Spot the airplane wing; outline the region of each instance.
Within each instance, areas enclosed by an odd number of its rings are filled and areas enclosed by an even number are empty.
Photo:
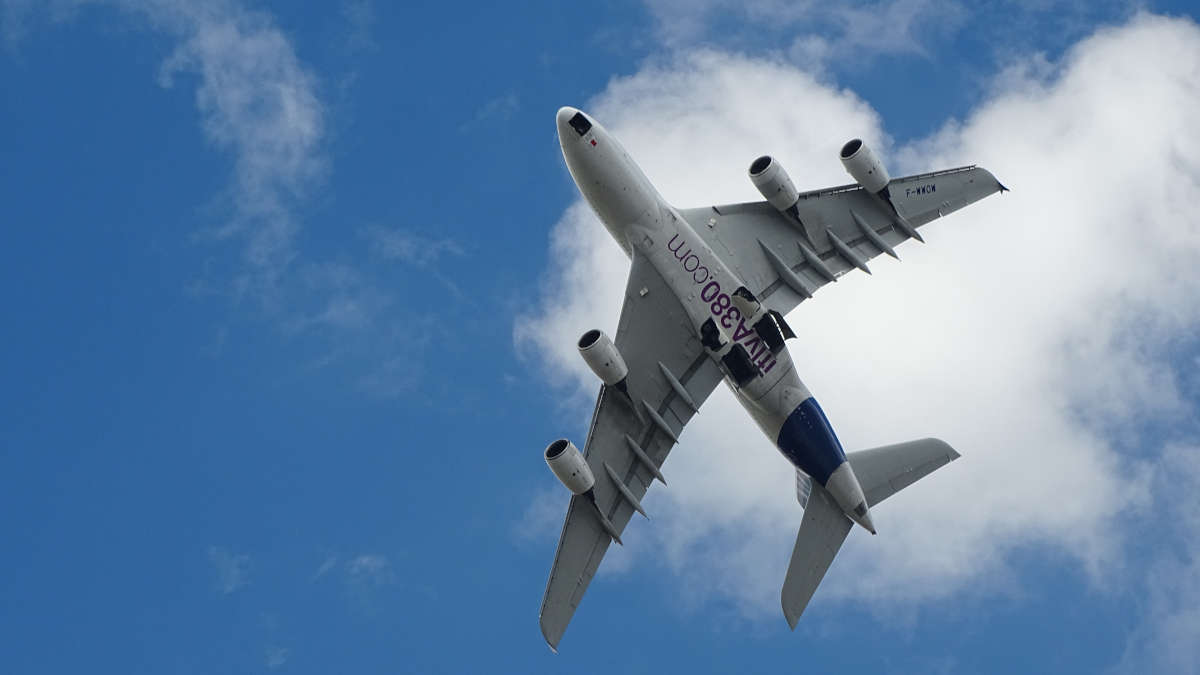
[[[628,367],[627,395],[614,388],[602,385],[583,453],[596,479],[594,494],[596,502],[620,535],[653,480],[662,479],[660,468],[687,422],[724,376],[704,349],[682,306],[653,266],[635,250],[615,342]],[[551,648],[555,649],[612,540],[601,526],[589,501],[576,495],[570,502],[539,615],[542,632]]]
[[[987,169],[971,166],[893,179],[887,186],[894,209],[856,184],[802,193],[796,205],[798,220],[782,214],[766,201],[680,210],[681,214],[767,307],[786,314],[823,285],[856,268],[869,272],[867,261],[883,252],[896,257],[894,247],[909,238],[920,238],[916,228],[996,192],[1006,190]]]

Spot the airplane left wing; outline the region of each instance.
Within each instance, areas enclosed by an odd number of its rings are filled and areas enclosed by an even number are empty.
[[[683,428],[724,376],[704,349],[683,307],[653,266],[635,250],[615,342],[629,369],[626,385],[628,396],[615,388],[602,385],[583,453],[596,479],[594,492],[596,506],[607,516],[619,537],[652,481],[663,478],[659,469]],[[600,522],[590,501],[580,496],[572,496],[539,615],[542,632],[551,649],[555,649],[612,540]]]

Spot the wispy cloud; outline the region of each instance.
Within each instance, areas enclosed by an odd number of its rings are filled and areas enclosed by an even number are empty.
[[[372,586],[379,586],[392,583],[395,579],[389,560],[386,556],[379,554],[361,554],[347,561],[345,567],[348,578],[351,583]]]
[[[1175,673],[1200,672],[1200,603],[1200,516],[1195,507],[1196,495],[1200,493],[1200,446],[1170,444],[1164,452],[1155,474],[1155,505],[1145,522],[1139,523],[1142,545],[1152,551],[1148,568],[1135,570],[1129,584],[1136,594],[1141,616],[1134,624],[1121,661],[1114,670],[1124,673],[1166,672]]]
[[[281,667],[288,661],[290,654],[290,649],[276,645],[268,645],[264,651],[264,664],[270,669],[275,669]]]
[[[821,3],[815,0],[644,0],[659,39],[669,49],[688,49],[718,45],[728,50],[786,59],[818,75],[828,69],[847,71],[864,69],[881,57],[910,56],[929,58],[937,44],[951,41],[966,26],[995,38],[980,41],[997,52],[982,57],[1001,56],[1009,58],[1030,52],[1035,39],[1059,49],[1091,31],[1097,22],[1126,18],[1137,4],[1111,0],[1080,2],[1076,0],[1018,0],[1006,3],[971,3],[960,0],[845,0]]]
[[[295,256],[294,237],[300,226],[296,210],[324,172],[327,163],[322,151],[325,112],[317,94],[316,77],[302,65],[290,41],[266,13],[247,10],[227,1],[207,4],[126,0],[120,6],[146,15],[152,23],[181,41],[159,71],[159,83],[168,88],[186,76],[196,81],[196,100],[204,132],[217,147],[230,152],[235,162],[231,195],[234,211],[229,221],[211,230],[218,237],[238,236],[245,240],[244,257],[247,267],[240,281],[242,291],[268,295],[275,292],[279,279]]]
[[[197,295],[213,295],[251,304],[255,316],[274,323],[288,338],[304,337],[318,355],[305,363],[323,367],[335,363],[361,372],[347,376],[365,393],[389,395],[409,390],[414,378],[414,346],[431,342],[427,336],[412,336],[413,325],[428,326],[432,323],[410,318],[424,309],[397,313],[407,298],[396,291],[394,262],[414,268],[404,280],[416,284],[431,280],[453,298],[462,298],[454,277],[438,269],[447,259],[464,256],[464,247],[450,238],[426,236],[402,228],[370,227],[363,230],[354,265],[334,256],[303,253],[296,237],[304,224],[303,209],[330,171],[325,138],[329,115],[318,76],[301,60],[296,46],[269,13],[241,0],[214,0],[200,3],[183,0],[0,0],[4,33],[14,45],[36,22],[57,21],[85,11],[119,11],[141,28],[168,39],[171,50],[156,74],[162,87],[193,92],[201,130],[214,149],[232,161],[229,181],[204,214],[206,224],[195,238],[204,245],[221,247],[230,256],[202,269],[188,288]],[[350,51],[370,49],[375,6],[367,0],[352,0],[340,6]]]
[[[182,84],[195,88],[195,100],[205,138],[234,161],[231,182],[221,198],[219,221],[204,229],[206,236],[242,241],[242,264],[230,288],[239,295],[274,301],[281,278],[296,255],[294,239],[300,227],[299,207],[304,204],[327,170],[328,161],[324,153],[325,109],[318,95],[317,77],[301,62],[292,43],[267,12],[250,9],[236,0],[191,1],[183,0],[51,0],[41,3],[24,0],[1,0],[2,32],[11,49],[27,34],[31,23],[73,16],[79,9],[112,7],[144,22],[151,30],[176,42],[173,50],[158,71],[158,81],[164,88]]]
[[[394,261],[425,267],[435,264],[447,256],[461,256],[465,254],[463,247],[453,239],[428,237],[403,228],[387,228],[380,226],[371,226],[364,229],[363,233],[369,244],[372,253],[383,260]]]
[[[329,573],[337,565],[338,559],[338,555],[328,555],[312,576],[311,581],[317,581]]]
[[[520,109],[520,99],[516,93],[511,91],[503,95],[489,100],[477,109],[473,117],[463,123],[460,127],[460,131],[468,131],[490,122],[503,122],[512,118]]]
[[[926,54],[925,41],[932,36],[953,33],[963,24],[966,13],[960,0],[855,0],[831,3],[812,0],[789,1],[785,0],[644,0],[655,21],[658,33],[669,47],[682,48],[715,43],[737,48],[784,44],[793,39],[791,56],[805,67],[819,66],[834,56],[851,58],[855,66],[883,55]],[[937,21],[928,21],[929,16],[937,16]]]
[[[248,584],[251,561],[250,555],[244,554],[236,554],[225,548],[214,546],[210,546],[207,551],[207,557],[216,575],[216,587],[224,595],[230,594]]]
[[[342,6],[342,15],[347,24],[346,42],[351,53],[355,53],[375,50],[378,46],[373,36],[373,28],[375,21],[375,12],[373,4],[370,0],[348,0]]]

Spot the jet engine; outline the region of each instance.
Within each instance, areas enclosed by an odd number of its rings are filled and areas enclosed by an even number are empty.
[[[592,371],[607,385],[620,387],[628,375],[628,368],[624,360],[612,341],[604,332],[593,328],[582,335],[577,344],[579,352]]]
[[[799,194],[786,172],[778,162],[768,155],[764,155],[754,160],[748,170],[749,176],[754,185],[768,202],[775,208],[781,212],[790,213],[798,200]]]
[[[595,479],[590,467],[576,446],[567,439],[558,439],[546,447],[544,455],[546,463],[559,481],[575,495],[585,494],[595,485]]]
[[[872,194],[876,194],[885,189],[890,181],[890,177],[885,167],[869,147],[860,139],[849,140],[840,150],[840,159],[845,169],[862,187]]]

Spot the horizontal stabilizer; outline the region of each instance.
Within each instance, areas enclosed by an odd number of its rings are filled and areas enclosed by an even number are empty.
[[[873,506],[942,466],[961,456],[952,447],[938,439],[928,438],[863,451],[848,453],[847,457],[862,488],[869,506]]]
[[[831,496],[822,486],[813,482],[783,587],[781,597],[783,610],[790,627],[794,628],[845,539],[852,526],[852,521],[847,518]]]

